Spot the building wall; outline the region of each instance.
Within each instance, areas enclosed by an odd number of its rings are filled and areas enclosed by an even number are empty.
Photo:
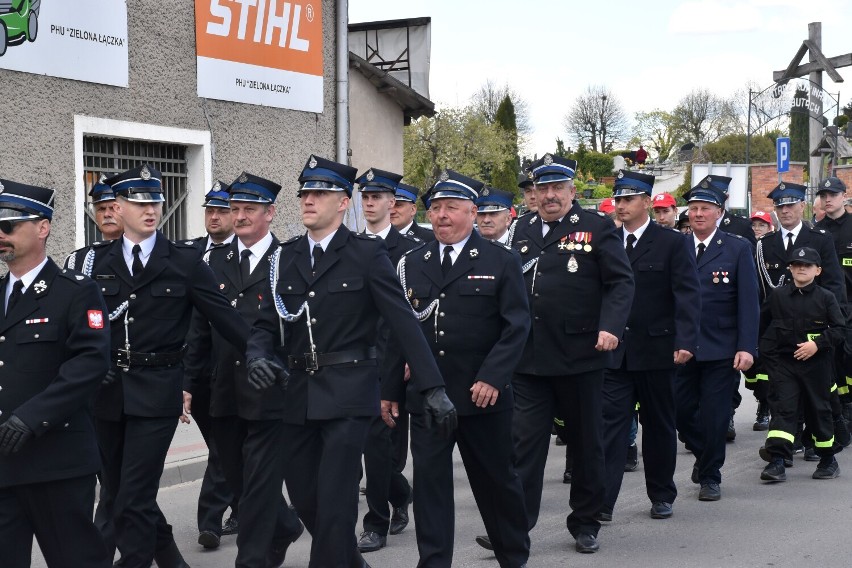
[[[0,98],[4,105],[0,129],[0,177],[57,189],[56,210],[48,252],[57,259],[77,246],[82,184],[75,170],[75,146],[83,142],[75,139],[75,123],[91,121],[85,117],[123,121],[132,132],[136,124],[163,126],[209,134],[211,142],[205,177],[190,179],[190,201],[196,205],[199,218],[203,217],[200,202],[212,179],[232,180],[245,170],[275,181],[283,186],[278,202],[278,211],[273,229],[280,239],[302,232],[296,197],[297,178],[310,153],[335,159],[335,1],[322,0],[324,67],[324,113],[317,114],[199,98],[196,94],[195,3],[154,0],[128,0],[129,88],[119,88],[0,69]]]
[[[371,167],[403,174],[403,137],[404,115],[400,106],[390,97],[377,91],[376,87],[354,68],[350,68],[350,145],[352,152],[351,163],[360,173]]]
[[[774,211],[773,201],[766,196],[778,185],[778,177],[777,166],[774,162],[770,164],[750,164],[751,182],[751,210]],[[790,170],[782,175],[782,181],[803,184],[805,162],[792,162],[790,166]]]
[[[852,165],[839,165],[835,170],[835,176],[839,178],[846,185],[847,189],[847,196],[850,196],[850,192],[849,189],[852,188]]]

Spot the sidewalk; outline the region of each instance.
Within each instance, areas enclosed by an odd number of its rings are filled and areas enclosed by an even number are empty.
[[[160,488],[168,487],[197,480],[203,477],[207,463],[207,447],[201,434],[194,420],[190,425],[179,423],[166,458],[163,473],[160,480]]]

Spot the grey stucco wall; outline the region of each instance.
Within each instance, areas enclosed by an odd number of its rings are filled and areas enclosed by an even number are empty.
[[[129,88],[119,88],[0,69],[0,177],[57,189],[56,210],[48,253],[59,261],[75,247],[74,200],[83,198],[74,194],[74,115],[81,115],[190,129],[211,131],[214,148],[212,179],[233,180],[243,169],[275,181],[284,186],[278,199],[278,211],[273,229],[280,239],[302,232],[295,193],[298,175],[310,152],[335,159],[335,1],[322,0],[324,80],[324,113],[318,114],[199,98],[196,93],[195,8],[192,1],[128,0]],[[200,208],[190,214],[203,215]]]
[[[356,69],[350,67],[350,146],[352,150],[351,164],[361,173],[372,167],[403,174],[403,137],[404,115],[400,106],[389,95],[378,93],[375,86],[371,83]]]

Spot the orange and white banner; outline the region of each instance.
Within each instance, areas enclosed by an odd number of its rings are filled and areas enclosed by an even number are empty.
[[[197,90],[199,96],[208,98],[313,112],[323,112],[323,34],[321,12],[322,0],[305,0],[289,2],[278,0],[196,0]]]

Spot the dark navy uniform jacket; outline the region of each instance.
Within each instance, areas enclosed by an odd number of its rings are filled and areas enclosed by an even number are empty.
[[[60,270],[51,259],[47,263],[7,316],[0,312],[0,424],[14,414],[32,430],[35,435],[17,453],[0,457],[0,487],[72,478],[92,474],[101,468],[90,408],[94,395],[109,367],[109,324],[104,303],[94,282],[78,272]],[[0,279],[0,291],[6,291],[8,275]]]
[[[701,296],[701,313],[698,349],[694,355],[697,361],[712,361],[733,358],[738,351],[748,352],[755,358],[757,354],[759,312],[757,277],[749,243],[740,237],[717,230],[697,265]],[[693,255],[695,250],[694,241],[689,244]]]
[[[219,291],[212,272],[193,246],[181,242],[173,243],[158,231],[155,244],[144,270],[138,278],[131,276],[122,252],[122,238],[97,249],[93,275],[111,312],[117,309],[124,301],[128,301],[128,322],[130,351],[144,353],[173,353],[181,351],[185,343],[193,306],[197,308],[227,340],[243,349],[250,328]],[[96,417],[106,420],[119,420],[122,414],[146,417],[179,417],[182,412],[183,365],[168,366],[130,366],[129,371],[121,371],[116,382],[100,389],[95,406]],[[125,347],[124,314],[113,322],[111,330],[112,351]]]
[[[753,245],[756,245],[756,238],[749,219],[732,214],[725,210],[718,228],[725,232],[741,236]]]
[[[811,247],[819,252],[822,263],[822,274],[816,278],[816,283],[835,294],[841,306],[845,306],[847,298],[845,282],[835,250],[835,245],[831,236],[820,230],[809,228],[804,222],[801,229],[794,242],[794,248]],[[763,268],[758,264],[758,268],[760,279],[761,300],[765,299],[768,291],[772,288],[766,281],[767,272],[773,286],[777,286],[783,275],[785,281],[789,281],[791,277],[788,267],[789,252],[785,248],[785,244],[780,230],[763,236],[759,241],[762,252]],[[758,262],[762,259],[758,256]]]
[[[211,329],[208,321],[199,311],[194,310],[186,363],[188,383],[184,389],[193,393],[199,388],[198,381],[206,380],[205,373],[196,371],[212,354],[213,366],[210,377],[210,415],[214,417],[238,416],[250,420],[269,420],[283,418],[285,392],[280,388],[257,390],[248,383],[245,351],[234,346],[218,332]],[[280,242],[273,235],[272,243],[251,274],[247,282],[242,282],[237,238],[229,246],[211,249],[208,258],[208,263],[216,278],[218,289],[238,312],[242,320],[251,326],[257,318],[264,298],[270,295],[269,279],[271,254],[279,248]]]
[[[293,323],[282,322],[269,294],[265,296],[248,344],[247,359],[277,357],[286,367],[289,356],[302,357],[311,352],[307,324],[309,317],[317,354],[367,350],[377,344],[377,320],[381,316],[402,345],[403,354],[411,369],[412,379],[421,391],[444,383],[415,317],[406,301],[382,239],[376,236],[358,235],[340,225],[313,272],[311,265],[311,253],[307,236],[297,237],[281,244],[276,292],[290,314],[295,314],[306,301],[310,311]],[[284,401],[284,421],[291,424],[303,424],[306,419],[319,420],[379,415],[379,370],[375,358],[322,367],[315,371],[292,369]],[[281,326],[284,334],[282,345]]]
[[[406,236],[416,237],[424,241],[431,241],[435,240],[434,233],[431,229],[426,228],[422,227],[415,222],[414,222],[409,229],[405,233]]]
[[[417,311],[423,311],[436,299],[439,303],[434,312],[419,324],[446,383],[446,391],[460,416],[505,410],[513,407],[511,379],[521,354],[530,325],[528,308],[519,258],[515,252],[501,244],[484,239],[474,231],[446,276],[442,274],[439,242],[433,241],[415,249],[405,255],[405,282],[407,299]],[[471,400],[470,388],[480,379],[500,391],[496,405],[478,409]],[[401,361],[397,361],[396,380],[382,382],[382,399],[400,401],[406,385],[401,379]],[[406,397],[408,409],[415,413],[422,413],[422,399],[416,388],[409,387]],[[393,342],[390,351],[398,351]]]
[[[813,226],[818,230],[823,230],[833,238],[836,254],[841,267],[845,282],[847,302],[852,296],[852,216],[848,213],[844,212],[838,219],[832,219],[827,216]]]
[[[687,237],[674,230],[662,227],[651,221],[637,242],[630,259],[635,282],[635,294],[623,340],[613,355],[613,368],[620,368],[623,363],[627,371],[643,371],[674,368],[673,352],[682,349],[696,353],[701,303],[695,256],[692,250],[692,236]]]
[[[586,372],[611,366],[611,354],[595,350],[599,331],[604,330],[621,339],[630,311],[634,290],[633,276],[620,236],[610,218],[583,210],[576,201],[557,227],[542,238],[542,220],[537,214],[519,224],[514,235],[513,248],[519,252],[525,269],[525,283],[531,311],[531,328],[517,373],[554,376]]]

